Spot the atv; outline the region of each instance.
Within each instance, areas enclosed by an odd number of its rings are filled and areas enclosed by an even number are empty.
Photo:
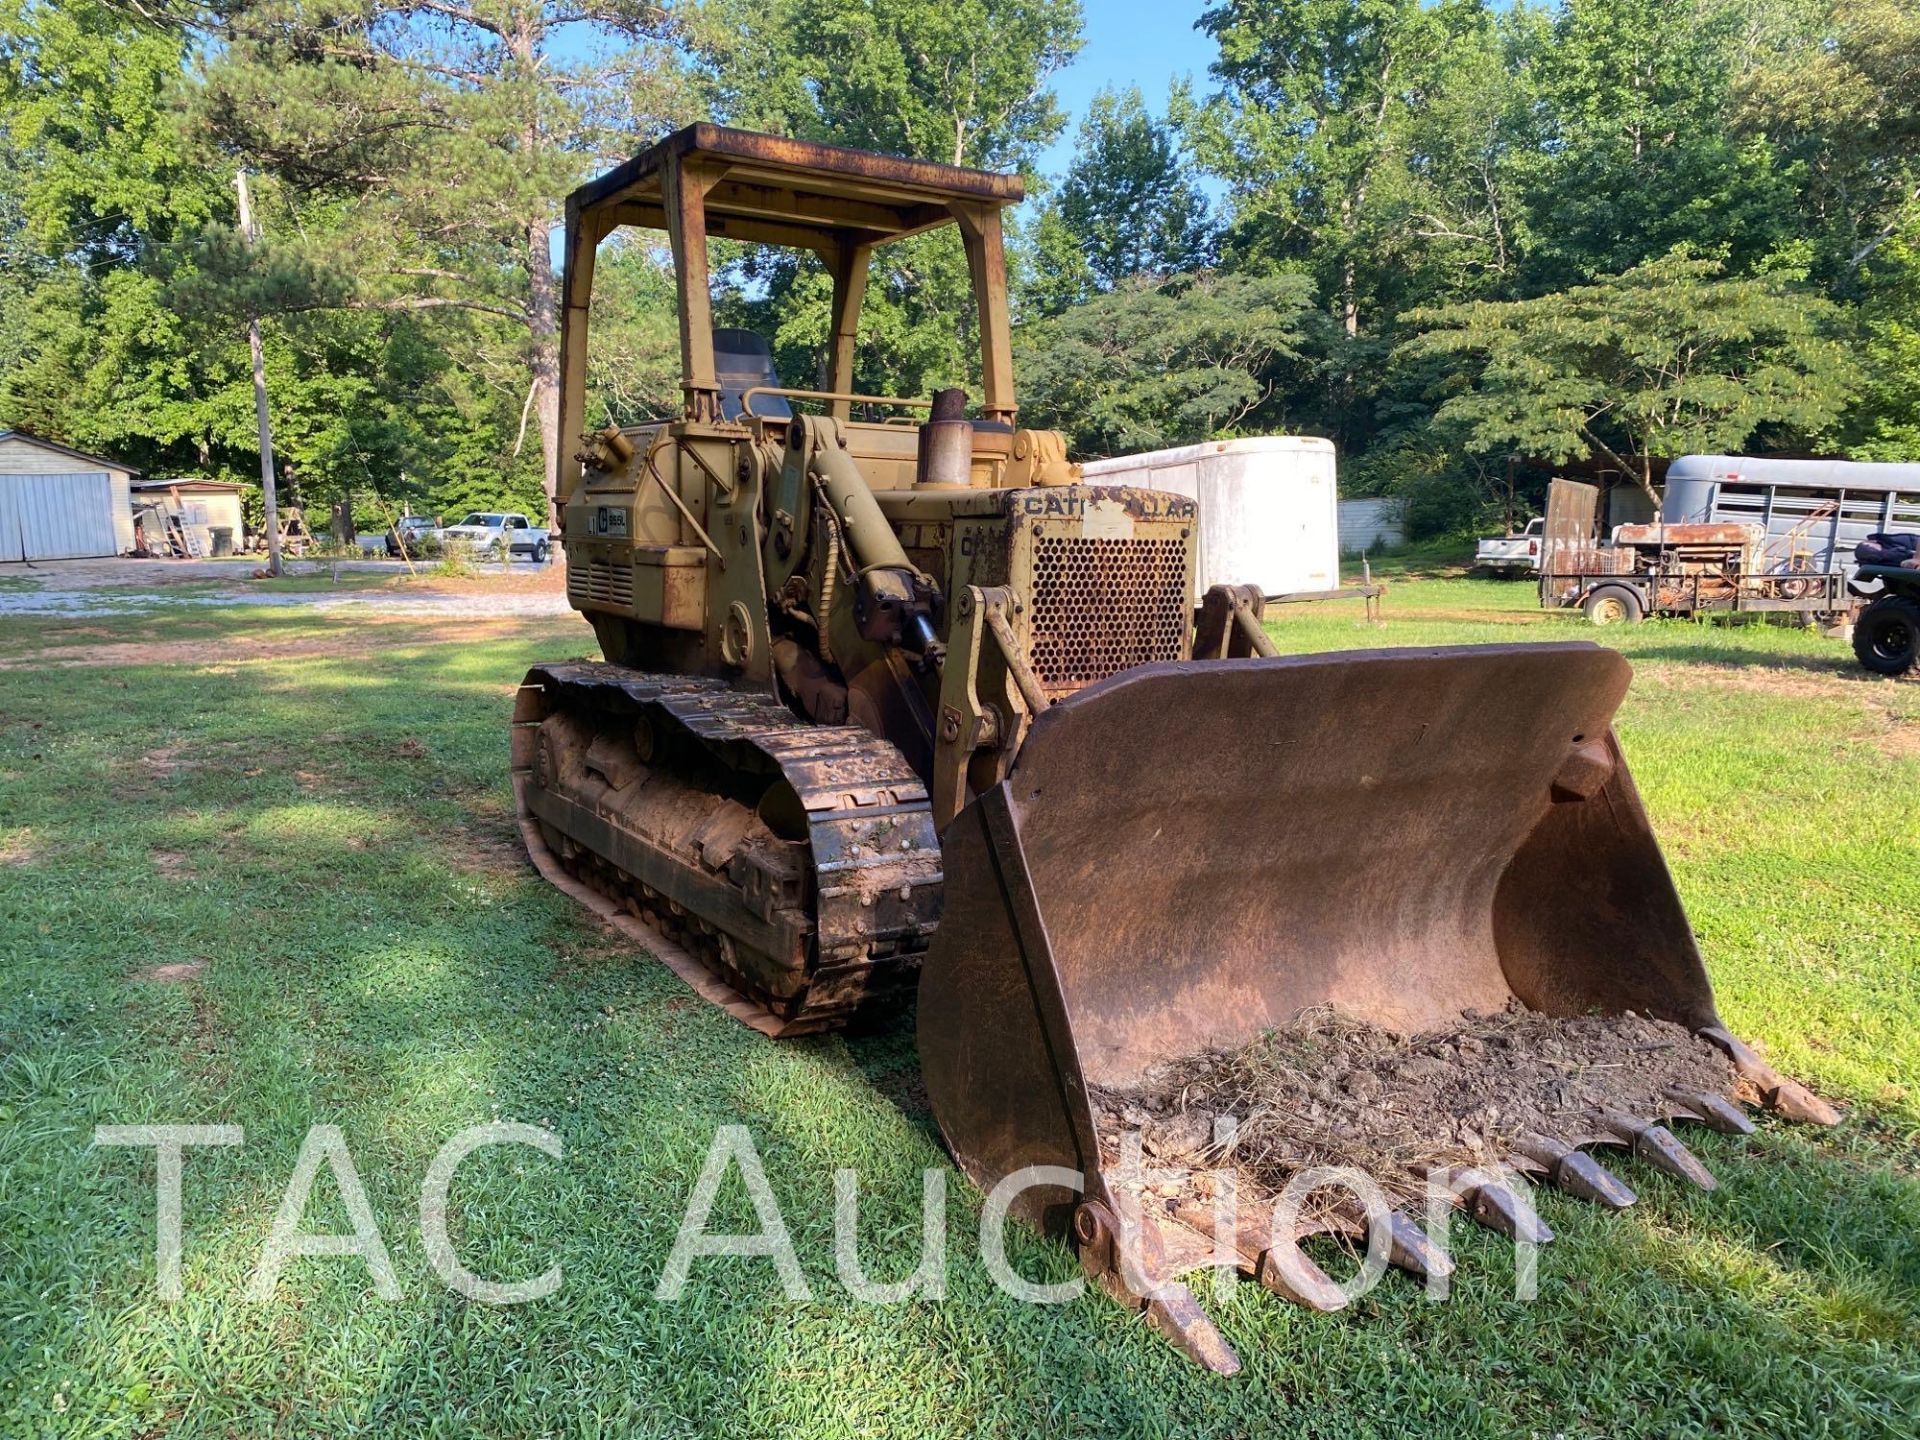
[[[1874,598],[1858,613],[1853,626],[1852,646],[1861,666],[1874,673],[1899,679],[1920,672],[1920,571],[1895,565],[1867,564],[1859,566],[1849,582],[1857,594],[1871,594]]]

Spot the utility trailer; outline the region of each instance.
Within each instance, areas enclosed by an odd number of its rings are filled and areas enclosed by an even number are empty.
[[[1598,487],[1557,479],[1550,487],[1539,587],[1542,608],[1581,609],[1594,624],[1632,623],[1648,616],[1688,616],[1702,614],[1793,614],[1808,624],[1843,620],[1855,606],[1841,570],[1807,568],[1805,553],[1782,545],[1760,524],[1664,521],[1619,525],[1604,540],[1598,531]]]

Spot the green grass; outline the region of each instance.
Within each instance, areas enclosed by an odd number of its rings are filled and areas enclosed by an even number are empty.
[[[1410,542],[1370,552],[1364,562],[1360,556],[1342,555],[1340,564],[1348,583],[1354,583],[1363,577],[1363,564],[1370,568],[1373,578],[1390,580],[1442,575],[1465,575],[1473,563],[1475,541],[1457,536]]]
[[[881,1309],[851,1303],[832,1277],[832,1170],[861,1173],[863,1253],[880,1279],[908,1269],[886,1242],[917,1249],[921,1169],[948,1163],[913,1087],[911,1023],[871,1036],[770,1044],[697,1003],[663,967],[635,958],[515,858],[503,730],[512,685],[528,662],[590,649],[584,625],[535,621],[463,647],[432,626],[390,625],[346,654],[362,620],[182,606],[143,617],[0,621],[0,658],[16,664],[42,646],[176,641],[206,658],[0,673],[0,1223],[0,1433],[11,1435],[820,1435],[1911,1434],[1920,1390],[1920,875],[1913,837],[1920,688],[1865,679],[1840,643],[1787,630],[1662,623],[1606,633],[1638,667],[1619,726],[1733,1026],[1851,1111],[1841,1130],[1821,1135],[1768,1123],[1753,1140],[1687,1134],[1725,1183],[1701,1196],[1621,1160],[1643,1203],[1619,1218],[1544,1196],[1559,1242],[1542,1253],[1540,1299],[1514,1303],[1510,1250],[1485,1234],[1461,1234],[1454,1302],[1437,1306],[1396,1278],[1340,1317],[1309,1316],[1245,1284],[1212,1310],[1248,1364],[1229,1382],[1197,1371],[1103,1298],[1035,1308],[1000,1295],[977,1257],[978,1197],[951,1172],[948,1297]],[[358,1261],[294,1260],[272,1306],[240,1299],[305,1132],[315,1122],[344,1128],[405,1292],[398,1304],[373,1299]],[[651,1298],[696,1171],[717,1125],[750,1127],[812,1282],[813,1301],[787,1300],[767,1262],[701,1261],[679,1305]],[[1289,608],[1271,627],[1284,649],[1593,638],[1577,619],[1539,616],[1527,585],[1396,578],[1378,628],[1349,603]],[[559,1295],[515,1310],[462,1303],[430,1274],[414,1219],[428,1161],[458,1129],[497,1117],[549,1125],[565,1139],[563,1160],[502,1148],[468,1160],[455,1192],[462,1255],[496,1279],[564,1267]],[[153,1291],[153,1159],[87,1143],[97,1123],[243,1124],[245,1146],[188,1155],[184,1300],[164,1306]],[[1022,1233],[1011,1249],[1022,1274],[1057,1281],[1074,1271],[1064,1250]],[[323,1172],[308,1228],[345,1223]],[[751,1211],[731,1180],[715,1222],[747,1229]],[[146,966],[202,963],[185,983],[135,979]]]

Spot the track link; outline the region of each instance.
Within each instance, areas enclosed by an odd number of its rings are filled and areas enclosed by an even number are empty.
[[[657,954],[702,994],[765,1034],[788,1035],[835,1028],[911,986],[937,923],[941,894],[941,854],[924,785],[893,746],[859,727],[821,727],[801,720],[771,697],[700,677],[651,674],[595,661],[534,667],[519,689],[513,724],[513,776],[522,834],[537,869]]]

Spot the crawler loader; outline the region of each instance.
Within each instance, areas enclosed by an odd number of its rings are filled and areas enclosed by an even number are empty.
[[[1707,1035],[1733,1058],[1752,1097],[1807,1119],[1832,1113],[1725,1033],[1683,910],[1611,729],[1629,672],[1617,653],[1584,643],[1275,656],[1257,588],[1217,587],[1194,610],[1195,502],[1150,490],[1083,486],[1058,434],[1021,427],[1015,397],[1002,252],[1002,211],[1022,196],[1017,178],[697,124],[672,135],[567,200],[562,359],[562,433],[582,436],[557,483],[570,603],[591,622],[604,659],[534,667],[516,699],[511,756],[522,833],[536,867],[741,1021],[774,1038],[831,1029],[918,990],[919,1045],[930,1103],[958,1164],[984,1190],[1029,1165],[1079,1171],[1085,1185],[1021,1190],[1014,1212],[1073,1243],[1090,1275],[1202,1363],[1230,1372],[1238,1362],[1180,1277],[1223,1256],[1180,1206],[1143,1210],[1111,1174],[1093,1089],[1126,1086],[1169,1059],[1246,1042],[1316,1006],[1410,1032],[1516,1003],[1557,1016],[1633,1010]],[[855,359],[863,292],[876,247],[947,224],[957,227],[975,291],[981,396],[860,394]],[[586,429],[589,305],[597,246],[622,226],[666,231],[676,268],[683,386],[678,414]],[[818,256],[833,281],[829,334],[820,373],[786,384],[759,335],[712,325],[709,240],[795,248]],[[1613,1143],[1707,1185],[1712,1180],[1659,1122],[1678,1117],[1734,1129],[1751,1124],[1719,1095],[1682,1095],[1662,1115],[1592,1116],[1514,1157],[1519,1171],[1614,1205],[1633,1197],[1581,1147]],[[1289,1300],[1334,1309],[1341,1295],[1288,1236],[1247,1235],[1224,1258]],[[1443,1264],[1405,1216],[1329,1217],[1308,1228],[1383,1235],[1393,1262],[1417,1271]],[[1491,1181],[1461,1191],[1468,1214],[1511,1234],[1546,1238],[1518,1188]]]

